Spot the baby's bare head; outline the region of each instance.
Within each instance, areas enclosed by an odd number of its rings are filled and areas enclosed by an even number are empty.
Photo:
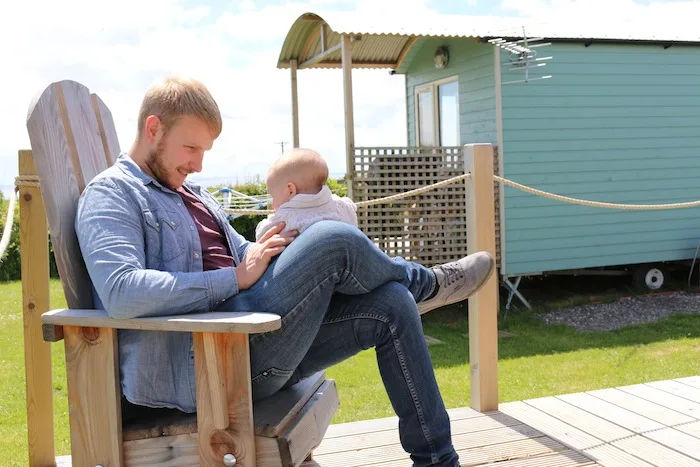
[[[317,152],[309,149],[295,148],[273,163],[272,167],[268,170],[267,181],[268,186],[272,184],[282,184],[293,183],[296,187],[297,193],[311,194],[315,194],[319,192],[326,183],[328,178],[328,168],[326,163],[322,156]]]

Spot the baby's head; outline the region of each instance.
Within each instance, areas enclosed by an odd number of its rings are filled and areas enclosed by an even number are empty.
[[[268,193],[272,196],[272,209],[276,210],[283,204],[299,193],[308,194],[317,194],[326,183],[328,178],[328,166],[320,154],[312,150],[295,148],[273,163],[268,172],[266,181]]]

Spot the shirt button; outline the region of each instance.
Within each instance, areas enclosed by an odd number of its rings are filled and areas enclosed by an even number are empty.
[[[195,230],[195,226],[194,225],[190,225],[190,229],[193,230]]]
[[[177,206],[182,206],[182,203],[181,202],[177,202]]]
[[[175,223],[176,222],[172,221],[169,223],[174,227],[175,227]]]
[[[194,253],[194,258],[197,259],[198,259],[200,255],[198,253]]]

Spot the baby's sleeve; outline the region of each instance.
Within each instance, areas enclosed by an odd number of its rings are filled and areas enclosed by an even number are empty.
[[[270,218],[268,217],[259,222],[256,228],[255,235],[256,241],[257,243],[267,230],[272,227],[272,226],[270,222]]]
[[[358,228],[357,206],[350,198],[346,197],[340,198],[341,206],[346,222]]]

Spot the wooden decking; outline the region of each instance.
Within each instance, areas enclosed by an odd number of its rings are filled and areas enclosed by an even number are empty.
[[[500,404],[499,411],[483,414],[468,408],[450,409],[454,443],[463,466],[477,466],[495,463],[504,467],[563,467],[586,466],[629,467],[664,466],[700,466],[700,376],[670,380]],[[410,466],[411,462],[399,443],[396,417],[331,425],[321,445],[315,450],[313,460],[304,463],[302,467],[397,467]]]

